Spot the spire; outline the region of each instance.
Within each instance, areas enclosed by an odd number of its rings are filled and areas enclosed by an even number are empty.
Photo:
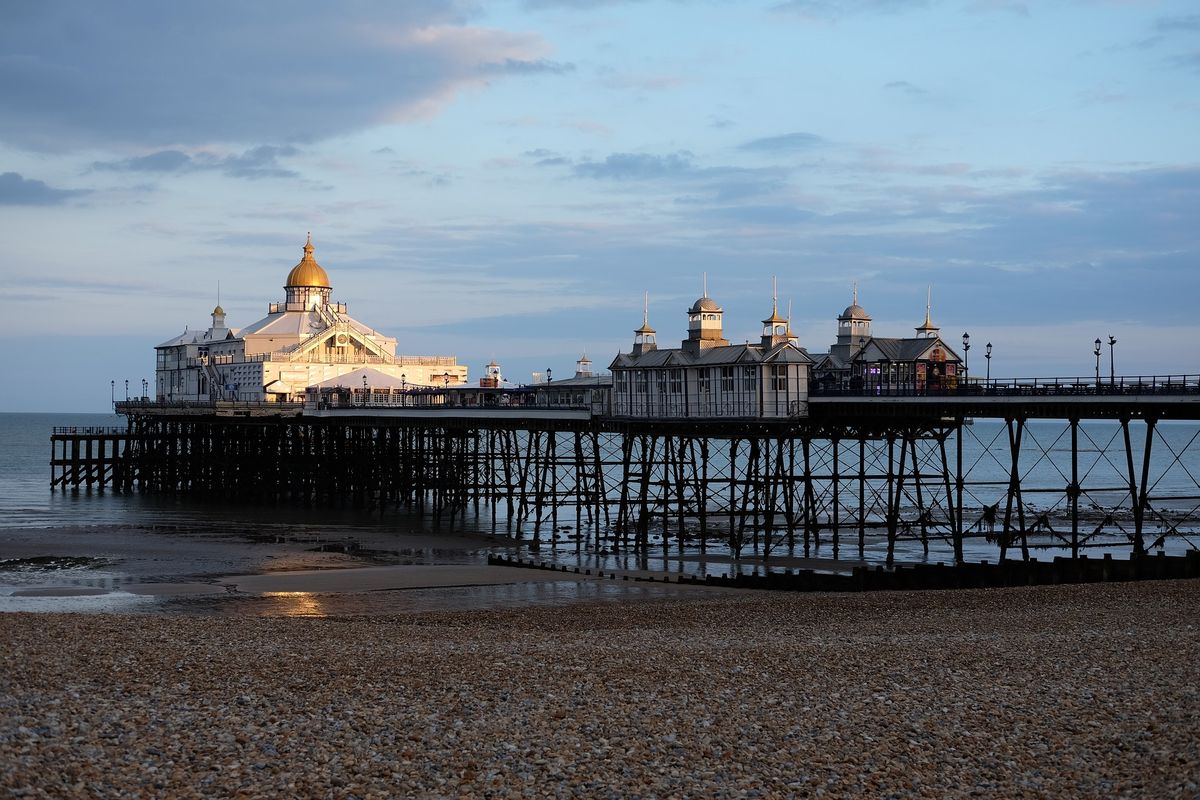
[[[779,316],[778,311],[777,278],[773,275],[772,282],[772,313],[767,319],[763,320],[763,324],[769,328],[774,326],[787,323],[787,321]],[[768,335],[768,331],[764,331],[764,335]]]
[[[642,326],[634,331],[635,335],[634,345],[632,351],[632,355],[637,356],[650,351],[657,349],[656,340],[656,331],[648,324],[648,291],[644,294],[643,317],[643,321]],[[582,357],[586,360],[586,354]]]
[[[654,334],[655,330],[648,325],[648,290],[644,296],[643,323],[641,327],[635,330],[635,334]]]
[[[707,273],[706,271],[702,273],[702,297],[708,297],[707,286]]]
[[[852,305],[858,305],[857,290],[857,281],[854,281],[852,291]]]
[[[923,324],[915,329],[918,335],[931,338],[936,336],[940,329],[938,326],[934,325],[931,319],[931,285],[927,289],[927,295],[926,316]]]

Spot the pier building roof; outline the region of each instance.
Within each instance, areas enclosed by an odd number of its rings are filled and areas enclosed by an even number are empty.
[[[857,303],[853,303],[845,309],[839,317],[839,319],[857,319],[870,320],[872,319],[862,306],[858,305]]]
[[[317,262],[313,254],[314,250],[310,233],[303,249],[304,254],[300,262],[293,267],[286,279],[285,288],[300,287],[331,288],[330,280],[327,273]]]
[[[694,353],[683,349],[666,349],[649,351],[641,354],[623,353],[618,354],[609,368],[649,368],[699,366],[712,366],[755,363],[812,363],[812,359],[805,350],[789,342],[785,342],[765,350],[760,345],[744,344],[709,348]]]

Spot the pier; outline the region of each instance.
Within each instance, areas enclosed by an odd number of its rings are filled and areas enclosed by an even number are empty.
[[[818,554],[861,560],[872,542],[886,543],[886,563],[892,564],[898,546],[947,549],[951,561],[963,563],[965,542],[986,541],[1001,558],[1028,560],[1040,548],[1056,548],[1076,558],[1098,547],[1139,557],[1171,540],[1194,545],[1200,505],[1200,446],[1193,431],[1182,442],[1162,433],[1174,421],[1200,421],[1200,381],[1194,376],[1120,379],[1100,385],[1073,380],[999,381],[930,393],[812,389],[804,416],[765,419],[614,416],[599,398],[541,387],[503,405],[492,391],[467,388],[414,392],[404,401],[351,391],[339,403],[316,402],[273,409],[266,403],[222,407],[131,401],[116,406],[130,421],[126,431],[56,431],[52,438],[52,488],[186,494],[315,507],[352,506],[383,514],[402,507],[430,517],[435,525],[452,525],[466,514],[490,516],[494,528],[539,543],[639,552],[722,549],[736,558]],[[990,422],[988,442],[978,432]]]

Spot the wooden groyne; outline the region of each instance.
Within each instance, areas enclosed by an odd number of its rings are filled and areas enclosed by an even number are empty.
[[[1038,559],[967,562],[950,565],[941,563],[897,565],[893,568],[858,566],[848,573],[788,569],[727,575],[649,574],[597,569],[595,577],[626,581],[800,592],[844,592],[1011,587],[1022,586],[1200,578],[1200,551],[1192,550],[1182,556],[1170,556],[1162,553],[1116,560],[1108,553],[1100,559],[1058,557],[1044,562]],[[489,565],[535,569],[592,576],[592,568],[572,567],[552,562],[488,555]]]

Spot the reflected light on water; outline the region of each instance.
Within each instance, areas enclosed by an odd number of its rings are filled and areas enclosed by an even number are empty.
[[[311,592],[293,591],[263,592],[262,597],[270,601],[272,607],[269,613],[292,617],[323,617],[328,616],[318,596]]]

